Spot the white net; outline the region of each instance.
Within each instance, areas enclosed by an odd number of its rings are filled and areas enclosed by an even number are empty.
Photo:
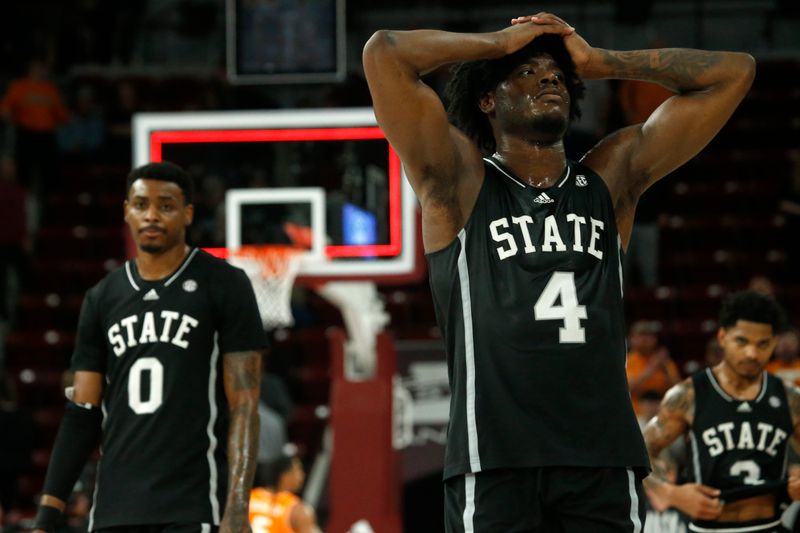
[[[243,246],[228,259],[229,263],[243,269],[252,283],[263,325],[268,330],[291,326],[295,323],[291,311],[291,295],[293,285],[301,264],[304,250],[298,247],[285,245],[266,245],[264,246]]]

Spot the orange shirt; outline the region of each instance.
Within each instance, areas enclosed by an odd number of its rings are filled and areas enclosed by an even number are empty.
[[[680,373],[674,362],[670,359],[665,361],[666,370],[662,368],[657,369],[652,375],[636,388],[639,393],[651,390],[658,392],[663,395],[674,383],[680,380]],[[650,359],[636,351],[628,353],[627,366],[626,370],[629,383],[633,381],[644,372],[648,365]],[[632,398],[634,409],[638,415],[638,394],[634,394]]]
[[[766,368],[767,372],[773,374],[782,379],[785,384],[793,384],[800,387],[800,361],[785,362],[778,360],[773,360],[768,363]]]
[[[43,132],[53,132],[62,124],[68,120],[69,114],[55,85],[51,82],[43,80],[21,79],[12,82],[0,106],[4,112],[9,113],[11,120],[17,125],[28,130]]]
[[[290,514],[295,505],[300,504],[300,499],[292,493],[284,491],[277,493],[264,488],[257,487],[251,490],[249,509],[249,519],[253,533],[294,533],[290,520]]]

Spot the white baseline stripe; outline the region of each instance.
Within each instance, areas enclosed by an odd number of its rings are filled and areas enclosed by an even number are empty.
[[[463,514],[463,524],[465,533],[474,533],[474,527],[473,520],[475,509],[475,475],[467,473],[465,476],[465,508]]]
[[[219,355],[218,340],[218,334],[215,333],[214,346],[210,359],[209,378],[208,393],[210,414],[207,429],[207,433],[209,441],[209,446],[207,452],[207,458],[209,465],[209,497],[212,513],[212,517],[215,525],[219,525],[220,521],[220,506],[217,494],[218,486],[218,470],[215,458],[215,453],[217,446],[217,439],[214,433],[214,428],[216,421],[218,412],[216,400],[216,391],[217,363]]]
[[[481,471],[481,463],[479,453],[475,401],[476,397],[475,388],[475,360],[469,273],[466,252],[466,235],[463,228],[458,235],[461,247],[458,259],[458,268],[463,317],[466,378],[466,403],[467,431],[470,466],[473,473]]]
[[[634,471],[629,467],[627,470],[629,491],[631,502],[630,518],[633,525],[632,533],[642,533],[642,523],[639,514],[639,498],[636,491]]]
[[[762,532],[766,533],[772,531],[772,529],[780,524],[782,520],[778,519],[768,523],[745,527],[708,528],[700,527],[690,522],[689,529],[692,531],[703,533],[739,533]]]
[[[141,290],[135,282],[132,275],[130,268],[130,261],[125,262],[125,268],[128,279],[133,288],[137,291]]]

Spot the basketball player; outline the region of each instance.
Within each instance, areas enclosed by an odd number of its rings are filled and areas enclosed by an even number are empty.
[[[75,351],[72,360],[75,385],[53,448],[35,528],[51,532],[86,458],[101,438],[101,453],[89,530],[165,532],[248,532],[248,499],[254,473],[258,442],[258,405],[261,352],[266,342],[252,288],[245,273],[185,243],[185,232],[193,217],[193,181],[181,168],[169,163],[155,163],[134,169],[128,177],[124,216],[137,247],[136,257],[104,278],[86,294],[79,321]]]
[[[786,470],[788,438],[800,438],[800,391],[793,387],[786,389],[780,379],[767,373],[765,367],[777,343],[777,335],[784,323],[783,312],[773,298],[751,291],[730,295],[724,302],[720,313],[718,337],[724,353],[722,363],[698,372],[669,390],[658,412],[645,429],[645,439],[654,472],[644,481],[652,502],[659,511],[673,506],[694,518],[689,529],[701,532],[772,532],[783,531],[777,511],[781,496],[787,492],[792,499],[800,499],[800,477],[792,476],[787,485]],[[664,473],[668,467],[659,456],[659,452],[679,437],[689,435],[695,483],[675,485],[666,480]]]
[[[623,317],[621,255],[628,242],[639,197],[649,186],[696,155],[720,130],[749,89],[756,67],[747,54],[678,49],[619,52],[592,47],[556,15],[544,13],[514,19],[511,26],[493,33],[463,34],[431,30],[377,32],[365,46],[363,60],[378,122],[400,156],[421,205],[423,241],[429,265],[432,295],[447,352],[452,396],[444,471],[447,532],[588,531],[595,533],[640,531],[644,514],[641,479],[650,464],[631,404],[625,376],[625,326]],[[566,160],[562,141],[571,119],[579,114],[578,100],[584,89],[580,79],[635,79],[659,83],[678,93],[662,104],[645,123],[627,127],[602,140],[580,163]],[[420,76],[458,61],[447,91],[451,124],[442,102]]]
[[[281,457],[267,463],[262,463],[258,466],[256,483],[260,485],[251,491],[249,517],[253,533],[320,533],[313,508],[303,502],[296,494],[303,486],[305,474],[301,461],[295,456],[282,455]]]

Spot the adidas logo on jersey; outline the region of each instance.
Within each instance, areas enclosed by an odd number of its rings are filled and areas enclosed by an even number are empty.
[[[554,200],[548,196],[548,195],[544,192],[537,196],[534,200],[535,203],[543,204],[554,203]]]
[[[747,402],[742,402],[737,409],[737,412],[752,412],[752,408],[750,406]]]
[[[588,182],[584,175],[576,175],[576,185],[579,187],[584,187],[588,185]]]
[[[159,296],[155,289],[149,289],[151,290],[147,292],[143,298],[144,301],[151,301],[158,300]]]

